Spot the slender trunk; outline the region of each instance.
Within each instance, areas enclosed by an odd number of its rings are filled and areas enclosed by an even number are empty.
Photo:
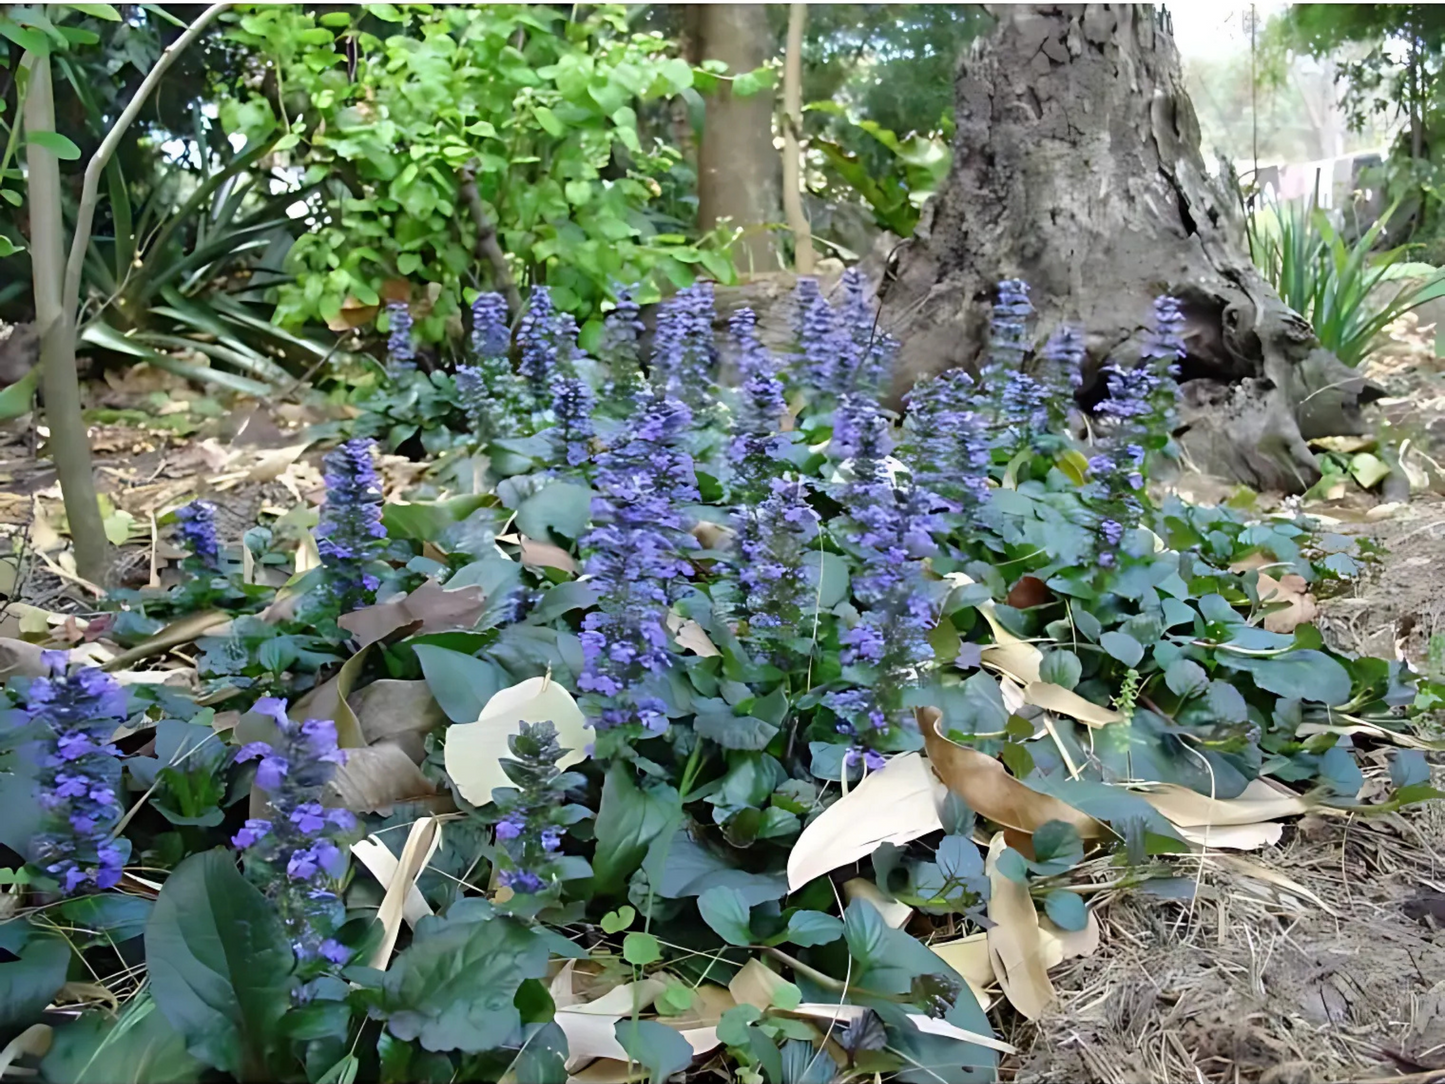
[[[767,225],[779,218],[778,158],[774,149],[772,132],[773,96],[766,92],[744,98],[735,96],[725,80],[716,92],[707,98],[706,118],[699,153],[698,188],[700,229],[708,230],[725,218],[744,233],[732,251],[743,273],[775,271],[780,265],[778,251]],[[697,6],[697,50],[702,59],[723,61],[732,76],[760,68],[772,51],[765,6],[723,3]]]
[[[485,259],[490,267],[493,288],[505,296],[512,322],[521,316],[522,300],[497,238],[496,227],[486,212],[476,182],[475,163],[469,163],[459,171],[460,192],[472,217],[475,231],[477,255]]]
[[[108,548],[94,483],[90,448],[81,406],[75,349],[75,328],[61,294],[66,262],[58,160],[52,151],[30,140],[27,151],[32,277],[37,326],[40,331],[40,360],[45,419],[49,428],[48,445],[60,483],[79,575],[95,584],[103,584],[108,574]],[[49,57],[27,54],[31,74],[24,110],[25,129],[30,134],[54,131],[54,105]]]
[[[807,4],[794,2],[790,7],[783,85],[784,112],[783,123],[783,205],[794,240],[795,256],[795,271],[800,275],[812,275],[814,268],[814,254],[810,224],[805,213],[801,193],[805,167],[800,146],[802,130],[802,44],[807,15]]]
[[[1423,112],[1421,102],[1420,41],[1412,20],[1409,68],[1410,96],[1411,155],[1413,159],[1421,159],[1423,151]]]

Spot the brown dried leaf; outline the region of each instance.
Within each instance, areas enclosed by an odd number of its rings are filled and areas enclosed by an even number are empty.
[[[353,296],[348,296],[337,313],[325,319],[326,326],[333,332],[342,333],[373,323],[381,307],[374,305],[366,305]]]
[[[523,565],[534,567],[549,567],[556,568],[568,573],[576,573],[578,569],[577,561],[564,549],[551,543],[521,537],[520,560]]]
[[[12,638],[0,638],[0,681],[16,676],[31,677],[42,677],[47,675],[49,671],[42,661],[42,648],[38,645]]]
[[[355,637],[362,646],[384,640],[397,630],[406,629],[410,635],[473,628],[487,605],[482,587],[474,585],[447,591],[436,580],[429,579],[407,596],[361,609],[340,617],[338,623]]]
[[[342,807],[357,813],[379,812],[388,816],[393,805],[399,802],[434,798],[437,794],[435,787],[399,745],[393,742],[381,742],[375,745],[348,751],[346,762],[339,767],[324,791],[325,804]]]
[[[1006,845],[1002,833],[997,833],[991,842],[985,868],[992,885],[987,915],[994,924],[987,932],[986,940],[995,975],[1006,997],[1020,1014],[1031,1020],[1038,1020],[1054,1001],[1055,993],[1047,973],[1038,917],[1027,886],[1013,881],[997,869],[997,862]]]
[[[248,476],[249,481],[262,483],[276,480],[296,461],[309,445],[309,441],[265,452],[250,470]]]
[[[1030,575],[1025,575],[1016,582],[1006,596],[1006,603],[1011,607],[1022,610],[1045,604],[1052,598],[1052,592],[1042,580]]]
[[[370,967],[386,971],[412,893],[417,891],[416,882],[441,843],[440,822],[434,817],[423,817],[413,822],[401,855],[386,885],[386,891],[376,916],[383,928],[383,936],[369,962]],[[410,907],[415,915],[416,909],[413,902]]]
[[[777,992],[788,982],[756,958],[751,958],[733,977],[728,986],[729,993],[737,1004],[749,1004],[764,1012],[770,1007]]]
[[[913,914],[913,908],[882,892],[873,881],[859,877],[846,881],[842,887],[843,897],[850,902],[855,899],[863,899],[875,908],[883,918],[886,924],[894,928],[902,928]]]
[[[941,713],[935,708],[918,708],[916,716],[934,772],[978,814],[1001,825],[1031,834],[1042,824],[1055,819],[1072,824],[1086,842],[1111,835],[1102,823],[1058,799],[1034,790],[1010,775],[1001,762],[976,750],[966,748],[947,739],[939,732]]]
[[[1031,683],[1023,689],[1023,698],[1025,702],[1052,712],[1069,716],[1088,726],[1103,726],[1123,721],[1123,716],[1115,710],[1100,706],[1061,686],[1040,681]]]
[[[1292,633],[1298,625],[1313,621],[1318,613],[1318,605],[1302,576],[1292,573],[1284,575],[1277,579],[1261,571],[1258,575],[1258,592],[1261,603],[1288,603],[1285,609],[1265,614],[1262,624],[1267,631],[1284,634]]]
[[[425,755],[424,738],[432,729],[446,722],[446,716],[433,697],[426,682],[382,679],[366,686],[348,698],[348,703],[359,725],[365,745],[389,739],[402,746],[411,758],[419,763]]]
[[[684,618],[674,611],[670,611],[666,620],[667,629],[673,634],[676,644],[685,651],[691,651],[703,658],[717,656],[721,653],[702,627],[695,620]]]
[[[903,844],[942,827],[936,808],[943,790],[921,756],[916,751],[891,758],[884,768],[869,774],[854,790],[834,803],[806,827],[791,850],[788,862],[789,890],[797,890],[811,880],[869,855],[884,843]]]
[[[348,659],[331,679],[307,692],[291,706],[290,715],[297,719],[330,719],[335,721],[339,747],[349,749],[364,748],[368,742],[356,715],[347,700],[369,652],[369,646],[365,646],[355,655]]]
[[[205,633],[212,632],[230,619],[230,615],[220,609],[188,614],[172,622],[156,634],[129,650],[114,657],[103,668],[109,671],[126,669],[136,662],[192,642]]]
[[[1250,825],[1308,812],[1310,807],[1300,796],[1276,789],[1262,779],[1251,781],[1238,797],[1231,799],[1212,798],[1176,784],[1160,784],[1138,793],[1174,825],[1186,828]]]

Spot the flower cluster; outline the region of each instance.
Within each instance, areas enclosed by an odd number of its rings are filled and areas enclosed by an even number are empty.
[[[564,859],[559,852],[566,828],[591,814],[585,807],[567,802],[567,794],[586,782],[580,774],[560,771],[556,763],[564,754],[552,722],[521,723],[520,732],[507,740],[512,757],[502,760],[502,767],[516,788],[499,788],[494,791],[496,814],[495,836],[499,845],[496,856],[497,882],[519,895],[543,893],[560,881]]]
[[[1073,394],[1082,386],[1085,355],[1084,337],[1080,329],[1071,325],[1063,325],[1049,338],[1041,352],[1046,366],[1045,382],[1051,390],[1046,406],[1048,417],[1047,425],[1048,431],[1061,435],[1068,431],[1070,409],[1073,404]]]
[[[327,455],[324,461],[324,478],[327,488],[316,533],[318,549],[326,574],[326,590],[344,613],[373,600],[379,581],[367,568],[381,555],[386,532],[382,522],[382,498],[373,460],[372,441],[359,438],[349,441]]]
[[[519,419],[526,411],[524,387],[512,368],[508,355],[510,340],[505,299],[497,293],[481,293],[473,303],[471,343],[473,363],[457,367],[455,377],[459,402],[471,425],[473,433],[482,445],[516,433]]]
[[[988,470],[990,459],[988,436],[983,420],[969,407],[977,389],[971,377],[959,368],[916,384],[907,396],[908,414],[904,425],[906,440],[901,452],[912,473],[914,486],[939,497],[941,512],[958,513],[975,508],[988,499]]]
[[[275,903],[299,961],[346,964],[351,952],[332,937],[346,915],[338,892],[348,864],[347,853],[357,822],[345,809],[325,809],[320,802],[322,789],[345,759],[333,721],[311,719],[297,724],[288,717],[284,699],[262,698],[254,704],[251,711],[269,717],[277,727],[274,740],[247,743],[236,753],[236,762],[258,761],[254,785],[266,795],[269,816],[248,819],[231,841],[244,854],[246,875]]]
[[[1164,440],[1172,427],[1178,392],[1176,380],[1185,351],[1181,337],[1183,320],[1178,300],[1162,295],[1154,304],[1155,327],[1147,334],[1139,365],[1127,369],[1115,363],[1104,367],[1108,396],[1095,408],[1099,416],[1097,449],[1089,460],[1090,484],[1088,492],[1098,514],[1099,560],[1103,567],[1111,566],[1125,530],[1137,524],[1143,508],[1139,496],[1143,490],[1145,464],[1149,443]]]
[[[124,837],[110,838],[123,813],[117,794],[121,778],[120,751],[110,744],[110,737],[126,717],[126,693],[112,676],[87,666],[67,675],[67,652],[46,650],[41,657],[51,676],[33,679],[24,693],[23,709],[30,720],[46,728],[40,765],[38,805],[46,812],[45,827],[32,841],[30,857],[42,871],[58,879],[64,895],[71,895],[88,886],[101,889],[112,888],[119,882],[130,845]]]
[[[867,279],[855,266],[845,271],[841,281],[844,293],[840,326],[844,336],[841,364],[844,371],[840,374],[849,389],[877,392],[889,375],[899,344],[879,329],[875,303],[869,294]]]
[[[729,453],[732,468],[734,497],[756,501],[768,492],[770,480],[780,473],[780,455],[787,442],[778,429],[786,408],[782,384],[773,358],[757,336],[757,321],[752,309],[741,308],[729,320],[729,330],[738,349],[738,367],[742,382],[732,425]]]
[[[534,286],[519,325],[517,337],[520,349],[520,373],[535,408],[540,408],[546,401],[550,393],[551,381],[557,370],[558,352],[556,320],[550,292],[546,286]]]
[[[592,714],[599,729],[637,723],[647,732],[660,733],[668,726],[661,701],[646,691],[647,680],[665,671],[670,661],[666,623],[669,606],[692,569],[683,552],[698,548],[683,507],[699,500],[692,458],[681,445],[693,417],[685,404],[657,396],[641,398],[627,423],[622,444],[596,457],[592,517],[595,525],[582,542],[588,554],[585,567],[600,597],[599,608],[586,616],[581,637],[585,664],[578,686],[593,697]]]
[[[389,329],[387,353],[389,369],[393,372],[407,371],[415,368],[416,350],[411,338],[414,321],[406,301],[390,301],[386,307]]]
[[[801,357],[804,381],[812,395],[835,401],[852,391],[877,392],[887,376],[897,345],[878,330],[874,307],[868,295],[866,280],[856,269],[849,269],[842,277],[843,303],[838,312],[822,297],[816,280],[807,277],[798,281],[794,295],[793,330]]]
[[[874,748],[890,735],[902,702],[903,689],[917,679],[919,669],[933,654],[927,638],[934,621],[931,606],[922,589],[922,558],[931,553],[930,527],[937,498],[915,486],[895,487],[888,460],[890,451],[887,422],[870,396],[848,395],[839,406],[838,414],[849,418],[848,429],[853,435],[847,480],[839,497],[850,524],[843,535],[861,566],[853,579],[853,594],[865,607],[856,624],[842,635],[843,663],[871,668],[875,676],[871,682],[830,694],[826,702],[839,718],[839,732],[858,740],[861,748]]]
[[[659,392],[680,401],[694,412],[706,411],[713,405],[713,383],[717,357],[713,336],[715,310],[713,286],[703,282],[682,289],[659,309],[652,355],[652,382]]]
[[[203,500],[196,500],[176,511],[182,543],[205,568],[216,569],[219,559],[219,548],[216,526],[216,508],[213,503]]]
[[[577,376],[559,375],[553,378],[552,395],[552,412],[555,423],[551,433],[555,445],[557,462],[569,467],[579,467],[590,459],[591,453],[593,397],[588,386]]]
[[[645,326],[640,317],[640,307],[635,300],[632,288],[618,289],[615,306],[605,319],[601,354],[608,365],[609,379],[605,387],[605,396],[609,403],[630,406],[644,383],[642,372],[641,339]]]

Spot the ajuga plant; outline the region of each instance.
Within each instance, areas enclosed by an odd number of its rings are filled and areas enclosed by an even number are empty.
[[[179,525],[179,533],[182,544],[190,551],[191,557],[201,569],[214,570],[219,566],[220,554],[216,525],[216,506],[209,501],[196,500],[176,511],[176,515]]]
[[[0,1016],[17,1032],[42,1021],[54,1032],[40,1079],[137,1078],[162,1050],[170,1080],[565,1080],[570,1058],[622,1052],[658,1079],[690,1076],[695,1041],[739,1080],[821,1080],[846,1073],[986,1083],[998,1066],[991,1021],[950,959],[967,958],[1002,881],[1025,918],[1036,908],[1061,930],[1087,932],[1100,868],[1112,882],[1193,881],[1196,818],[1178,826],[1150,783],[1229,801],[1264,785],[1344,815],[1382,814],[1434,796],[1415,720],[1445,700],[1445,685],[1397,661],[1345,656],[1271,600],[1269,579],[1233,569],[1256,556],[1313,584],[1350,575],[1364,554],[1307,522],[1187,504],[1150,493],[1149,467],[1167,453],[1181,321],[1177,304],[1161,298],[1141,361],[1108,363],[1092,418],[1075,396],[1083,329],[1037,327],[1021,282],[1000,285],[993,341],[979,373],[949,372],[916,385],[900,418],[879,402],[895,346],[880,337],[866,282],[852,274],[827,292],[799,283],[794,343],[765,350],[750,312],[729,321],[740,380],[718,388],[706,290],[670,299],[650,355],[625,294],[583,357],[566,322],[535,294],[524,340],[511,357],[496,302],[479,303],[474,386],[500,414],[474,417],[412,501],[384,509],[366,441],[331,452],[311,607],[231,615],[190,649],[167,636],[120,656],[127,693],[107,675],[5,647],[20,669],[0,694],[0,840],[31,863],[0,878],[0,940],[21,983],[0,983]],[[788,1010],[795,999],[848,1007],[831,1071]],[[741,1005],[694,1027],[738,967],[767,969],[770,1005]],[[126,1009],[73,1008],[79,975],[98,977]],[[403,603],[389,598],[340,625],[339,610],[372,606],[377,584],[412,584],[439,581]],[[130,608],[94,634],[137,642],[157,630]],[[913,910],[903,929],[856,892]]]
[[[414,321],[407,303],[403,301],[390,301],[386,307],[389,327],[387,346],[387,367],[394,373],[402,373],[416,368],[416,351],[412,336]]]
[[[472,436],[482,447],[499,438],[511,436],[518,433],[525,407],[525,389],[512,367],[509,356],[511,335],[508,327],[506,302],[502,295],[494,293],[480,293],[472,304],[472,328],[469,340],[470,359],[456,369],[455,380],[459,404],[466,415]]]
[[[56,881],[63,895],[113,887],[119,882],[130,842],[114,835],[123,811],[120,801],[121,753],[111,742],[113,733],[126,718],[126,694],[113,677],[93,667],[78,667],[69,672],[67,651],[44,651],[40,658],[49,675],[31,679],[23,695],[22,709],[28,722],[39,729],[40,743],[37,802],[43,812],[38,833],[31,839],[30,858],[42,873]]]
[[[344,921],[346,912],[339,895],[348,866],[348,848],[358,821],[349,810],[322,807],[322,790],[347,757],[339,747],[335,722],[328,720],[291,721],[285,700],[262,697],[250,709],[274,723],[274,734],[269,741],[253,741],[241,747],[234,757],[237,763],[257,762],[253,786],[266,796],[265,816],[248,818],[232,838],[232,845],[242,852],[246,875],[275,905],[303,973],[312,974],[347,963],[352,952],[333,937]]]
[[[556,896],[563,880],[591,874],[586,861],[561,854],[562,842],[568,828],[593,815],[585,806],[569,801],[570,795],[583,787],[586,779],[579,773],[561,771],[556,765],[564,753],[552,722],[520,723],[520,732],[507,739],[511,757],[502,763],[513,787],[494,790],[497,883],[519,896]]]
[[[369,440],[352,439],[327,455],[324,462],[326,491],[316,532],[317,545],[324,571],[323,590],[343,614],[373,600],[380,582],[374,568],[384,548],[386,532],[382,522],[382,497],[373,459],[374,447]]]

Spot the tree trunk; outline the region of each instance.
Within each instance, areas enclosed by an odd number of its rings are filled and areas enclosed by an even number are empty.
[[[767,224],[778,221],[780,159],[774,148],[772,131],[773,95],[765,92],[744,98],[734,96],[726,80],[706,101],[706,115],[699,153],[698,182],[698,214],[700,227],[706,231],[725,218],[745,233],[734,248],[735,260],[743,274],[776,271],[782,263]],[[694,6],[692,45],[698,59],[725,62],[730,76],[758,69],[773,52],[765,5],[711,4]]]
[[[1380,394],[1320,347],[1308,323],[1282,303],[1248,257],[1238,203],[1205,173],[1196,116],[1185,92],[1168,21],[1146,5],[1104,4],[1084,6],[1026,5],[998,9],[999,25],[960,61],[955,88],[957,123],[952,171],[885,281],[883,324],[905,345],[895,395],[919,378],[956,366],[973,367],[984,345],[993,286],[1000,278],[1019,277],[1031,284],[1041,335],[1067,320],[1084,328],[1091,364],[1082,397],[1087,402],[1102,394],[1096,370],[1106,357],[1133,363],[1156,295],[1171,292],[1184,303],[1189,355],[1183,365],[1180,444],[1195,466],[1260,488],[1300,491],[1320,477],[1306,438],[1362,431],[1359,404]]]
[[[802,50],[808,5],[794,2],[790,7],[783,81],[783,204],[794,243],[794,269],[798,275],[811,276],[814,271],[814,253],[811,228],[802,200],[805,165],[800,146],[802,131]]]
[[[90,447],[82,410],[77,372],[74,319],[64,302],[63,287],[65,268],[64,231],[58,161],[52,150],[32,140],[27,145],[28,184],[33,292],[40,343],[41,384],[46,422],[49,428],[48,447],[58,475],[78,572],[83,578],[103,587],[109,571],[109,550],[95,488]],[[24,120],[27,136],[55,131],[50,57],[27,54],[30,62],[29,85],[25,102]]]

